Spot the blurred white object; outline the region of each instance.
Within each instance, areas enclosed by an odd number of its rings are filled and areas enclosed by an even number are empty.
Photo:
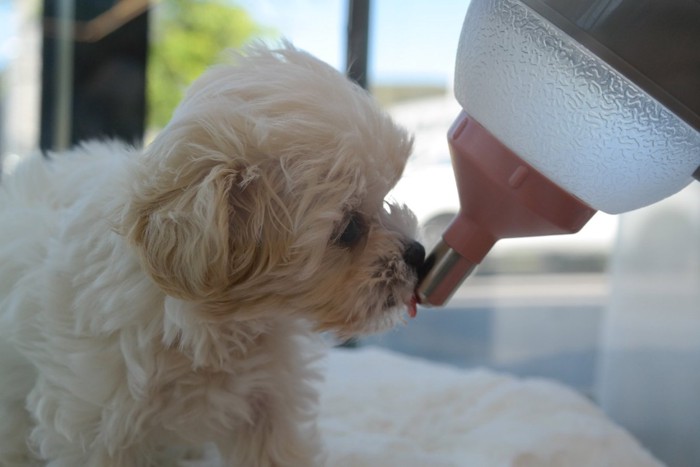
[[[389,196],[407,205],[414,211],[421,227],[436,225],[443,228],[435,233],[440,236],[443,230],[459,209],[459,202],[456,184],[447,142],[447,130],[460,110],[459,105],[451,94],[441,96],[410,101],[392,107],[389,111],[394,119],[409,130],[414,136],[414,151],[399,182]]]

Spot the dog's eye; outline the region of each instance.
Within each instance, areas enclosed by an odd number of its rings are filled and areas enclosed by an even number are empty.
[[[342,232],[336,237],[335,242],[340,246],[349,248],[357,244],[362,237],[366,229],[364,220],[359,213],[352,213],[349,218],[348,222]]]

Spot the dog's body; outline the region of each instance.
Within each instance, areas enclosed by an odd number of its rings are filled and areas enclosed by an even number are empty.
[[[402,172],[412,142],[367,96],[331,68],[289,46],[275,52],[257,46],[234,64],[214,67],[193,85],[170,123],[146,150],[135,150],[116,143],[90,143],[46,161],[40,156],[28,159],[0,183],[0,465],[49,465],[53,467],[175,465],[188,449],[215,442],[225,466],[313,466],[323,462],[313,419],[315,396],[311,384],[317,375],[312,366],[317,331],[333,331],[344,337],[386,329],[398,321],[412,297],[423,252],[412,240],[415,219],[404,209],[384,206],[383,199]]]

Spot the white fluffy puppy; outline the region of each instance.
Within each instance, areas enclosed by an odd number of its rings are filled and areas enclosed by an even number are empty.
[[[402,173],[412,140],[382,112],[367,94],[329,66],[287,44],[277,51],[256,45],[230,63],[213,67],[193,84],[165,130],[143,151],[116,144],[90,143],[45,161],[40,155],[23,162],[0,186],[0,465],[48,465],[53,467],[174,465],[181,449],[215,442],[225,466],[313,466],[322,462],[313,419],[315,396],[309,381],[315,377],[307,344],[317,331],[335,331],[343,337],[386,329],[414,310],[414,289],[424,249],[412,240],[415,218],[405,209],[388,204],[383,200]]]

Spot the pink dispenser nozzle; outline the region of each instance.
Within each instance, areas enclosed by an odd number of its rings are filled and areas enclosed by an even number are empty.
[[[442,306],[448,300],[500,238],[572,233],[581,229],[596,211],[559,187],[506,147],[480,124],[462,111],[447,134],[460,201],[460,211],[446,230],[441,240],[427,258],[423,278],[416,291],[420,303],[427,306]]]

